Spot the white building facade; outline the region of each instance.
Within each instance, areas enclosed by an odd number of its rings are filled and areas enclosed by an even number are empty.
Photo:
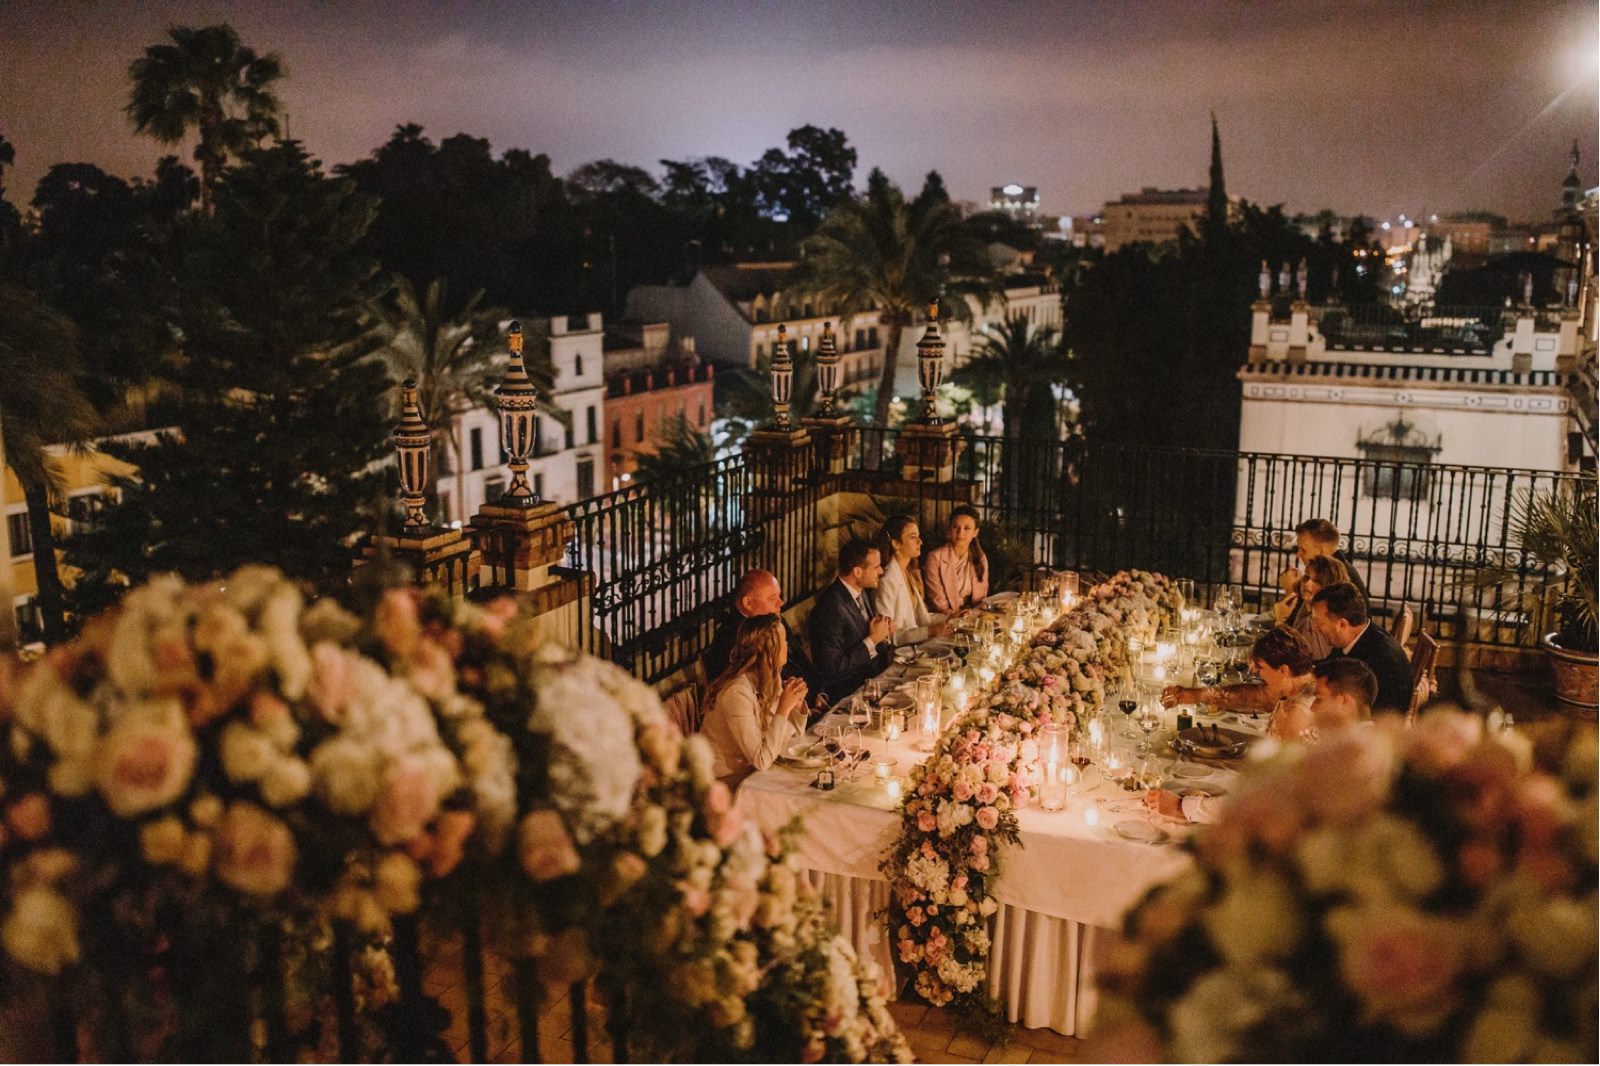
[[[530,460],[528,475],[533,491],[544,500],[566,504],[587,498],[605,490],[603,324],[599,311],[585,315],[559,316],[550,319],[522,320],[531,351],[548,344],[556,385],[550,402],[571,417],[568,425],[546,415],[540,417],[538,448]],[[497,414],[492,408],[475,408],[459,412],[452,420],[453,443],[437,482],[441,516],[447,524],[465,523],[481,506],[498,498],[508,482]]]

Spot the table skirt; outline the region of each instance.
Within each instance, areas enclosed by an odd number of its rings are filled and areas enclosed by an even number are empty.
[[[1092,960],[1097,938],[1108,934],[1091,926],[1002,903],[990,922],[989,991],[997,998],[1008,1021],[1030,1028],[1048,1028],[1067,1036],[1086,1036],[1096,1005]],[[861,956],[878,964],[885,995],[895,997],[894,963],[885,913],[891,896],[887,881],[807,871],[802,874],[825,902],[841,932]]]

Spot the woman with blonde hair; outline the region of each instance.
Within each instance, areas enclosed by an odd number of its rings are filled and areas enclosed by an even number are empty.
[[[989,574],[987,558],[978,540],[979,524],[978,512],[970,506],[962,505],[951,511],[947,543],[928,553],[923,562],[923,578],[926,589],[926,601],[929,609],[951,617],[976,605],[988,596]]]
[[[1309,645],[1313,660],[1325,659],[1331,650],[1331,643],[1312,629],[1310,607],[1312,600],[1320,589],[1334,584],[1350,581],[1349,570],[1342,561],[1332,556],[1317,556],[1307,561],[1302,575],[1294,592],[1274,607],[1277,622],[1298,631]]]
[[[806,685],[799,677],[783,681],[782,672],[788,657],[787,638],[781,616],[771,613],[746,619],[740,626],[725,672],[712,683],[707,694],[708,711],[701,731],[713,749],[713,773],[732,789],[751,773],[769,768],[787,743],[804,730]]]

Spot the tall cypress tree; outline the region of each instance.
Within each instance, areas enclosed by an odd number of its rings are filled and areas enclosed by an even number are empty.
[[[1208,242],[1214,242],[1227,233],[1228,223],[1228,201],[1225,186],[1220,138],[1216,116],[1211,114],[1211,150],[1207,210],[1204,226],[1204,236]]]
[[[295,141],[249,152],[218,182],[210,218],[194,213],[175,234],[172,254],[180,293],[171,320],[182,350],[176,375],[183,394],[177,430],[153,443],[108,444],[106,450],[136,466],[138,475],[118,481],[123,498],[68,550],[70,562],[84,570],[80,607],[93,607],[113,593],[117,573],[136,583],[155,572],[176,571],[191,579],[206,579],[247,562],[267,562],[315,583],[338,584],[350,567],[349,540],[372,523],[371,504],[381,489],[389,380],[372,353],[378,346],[373,307],[384,286],[376,262],[356,248],[375,215],[376,202],[346,178],[328,178]]]

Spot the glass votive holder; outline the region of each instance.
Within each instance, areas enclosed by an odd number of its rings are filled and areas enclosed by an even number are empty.
[[[873,772],[875,777],[881,781],[886,781],[892,777],[894,768],[896,764],[896,760],[888,758],[881,758],[874,763]]]
[[[884,782],[885,793],[890,801],[897,802],[901,799],[902,793],[902,783],[899,777],[891,777]]]
[[[1068,790],[1078,771],[1069,764],[1060,764],[1052,762],[1045,765],[1040,787],[1040,805],[1043,810],[1051,812],[1060,811],[1065,807]]]
[[[906,716],[903,710],[897,708],[888,710],[884,713],[882,731],[883,736],[886,741],[897,741],[904,734],[906,723]]]

